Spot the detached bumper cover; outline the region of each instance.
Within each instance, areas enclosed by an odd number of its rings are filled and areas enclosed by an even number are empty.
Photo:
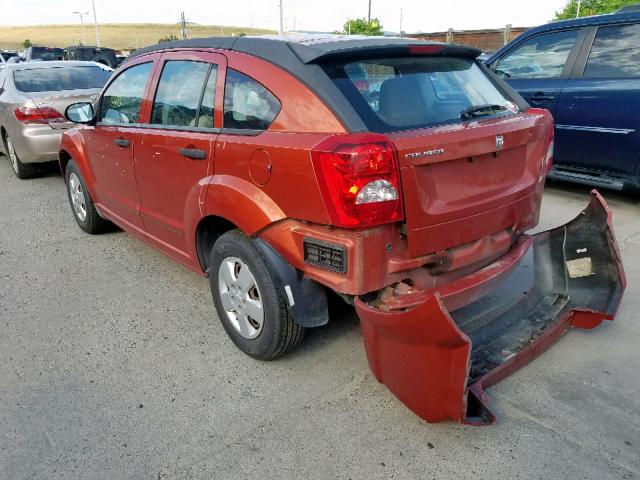
[[[435,290],[421,290],[399,287],[373,300],[361,296],[356,302],[369,364],[377,379],[384,384],[404,403],[420,417],[430,422],[449,419],[467,424],[484,425],[494,423],[495,417],[488,408],[484,390],[530,361],[546,349],[571,327],[592,329],[605,320],[613,320],[626,285],[625,277],[611,223],[611,213],[601,196],[594,190],[591,203],[577,218],[564,226],[523,239],[511,252],[487,267]]]

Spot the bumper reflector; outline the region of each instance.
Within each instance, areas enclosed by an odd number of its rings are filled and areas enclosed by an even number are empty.
[[[337,273],[347,273],[347,256],[345,247],[339,245],[331,244],[314,239],[305,238],[303,242],[304,250],[304,258],[305,262]]]

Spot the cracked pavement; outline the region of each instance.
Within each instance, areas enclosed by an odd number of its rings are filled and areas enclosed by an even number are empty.
[[[383,478],[422,479],[472,478],[517,479],[631,479],[640,476],[640,329],[637,313],[640,307],[640,196],[603,191],[610,204],[629,283],[617,320],[592,331],[573,331],[534,362],[487,391],[499,421],[492,427],[477,428],[448,423],[427,425],[402,405],[385,387],[377,383],[368,368],[356,316],[350,308],[336,307],[329,325],[309,332],[300,349],[278,361],[267,363],[252,360],[234,347],[215,316],[207,281],[121,231],[88,237],[74,224],[61,177],[54,173],[27,182],[15,179],[5,156],[0,161],[0,480],[101,478],[154,479],[244,478],[367,479]],[[589,201],[588,188],[552,183],[545,193],[540,229],[559,225],[576,216]]]

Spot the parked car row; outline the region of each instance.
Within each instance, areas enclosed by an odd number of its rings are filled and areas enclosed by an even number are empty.
[[[109,48],[88,46],[73,46],[64,48],[36,46],[32,46],[27,48],[20,53],[8,51],[0,51],[0,70],[6,63],[17,63],[22,62],[45,61],[76,60],[83,61],[91,61],[102,64],[114,69],[127,57],[118,54],[115,50]]]
[[[26,154],[58,159],[73,216],[81,230],[97,235],[115,224],[208,279],[217,315],[232,341],[245,353],[263,361],[277,358],[301,343],[305,330],[329,322],[327,291],[334,291],[357,308],[370,367],[378,380],[385,383],[409,408],[428,421],[451,419],[473,425],[494,421],[481,390],[532,358],[572,325],[590,329],[614,315],[624,290],[624,278],[605,202],[597,193],[587,210],[567,225],[531,237],[525,233],[537,224],[545,179],[553,161],[553,121],[549,111],[533,107],[477,59],[478,49],[403,39],[346,37],[251,38],[233,37],[167,43],[139,50],[110,77],[95,64],[63,62],[31,63],[8,66],[0,73],[3,140],[17,175],[23,177]],[[97,99],[90,98],[106,82]]]

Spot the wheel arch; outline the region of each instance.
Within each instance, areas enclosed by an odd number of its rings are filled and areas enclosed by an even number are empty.
[[[208,215],[200,220],[196,228],[195,236],[197,260],[203,272],[208,273],[209,261],[209,256],[215,242],[221,235],[238,227],[225,218],[213,215]]]
[[[65,150],[63,149],[59,151],[59,166],[63,179],[66,183],[66,169],[67,165],[72,158],[70,154]]]
[[[74,130],[63,133],[58,150],[58,161],[60,170],[64,181],[66,182],[65,173],[69,161],[74,160],[74,161],[81,173],[91,196],[94,197],[94,177],[91,169],[89,168],[88,161],[82,138],[78,131]]]
[[[195,241],[197,258],[203,272],[207,272],[210,251],[216,239],[222,234],[230,230],[237,228],[249,237],[254,237],[262,230],[268,226],[285,218],[285,214],[278,206],[264,191],[248,181],[229,175],[215,175],[207,185],[204,203],[204,214],[197,224],[195,231]]]
[[[0,125],[0,146],[5,153],[8,154],[7,148],[6,145],[6,141],[7,131],[3,124],[1,127]]]

